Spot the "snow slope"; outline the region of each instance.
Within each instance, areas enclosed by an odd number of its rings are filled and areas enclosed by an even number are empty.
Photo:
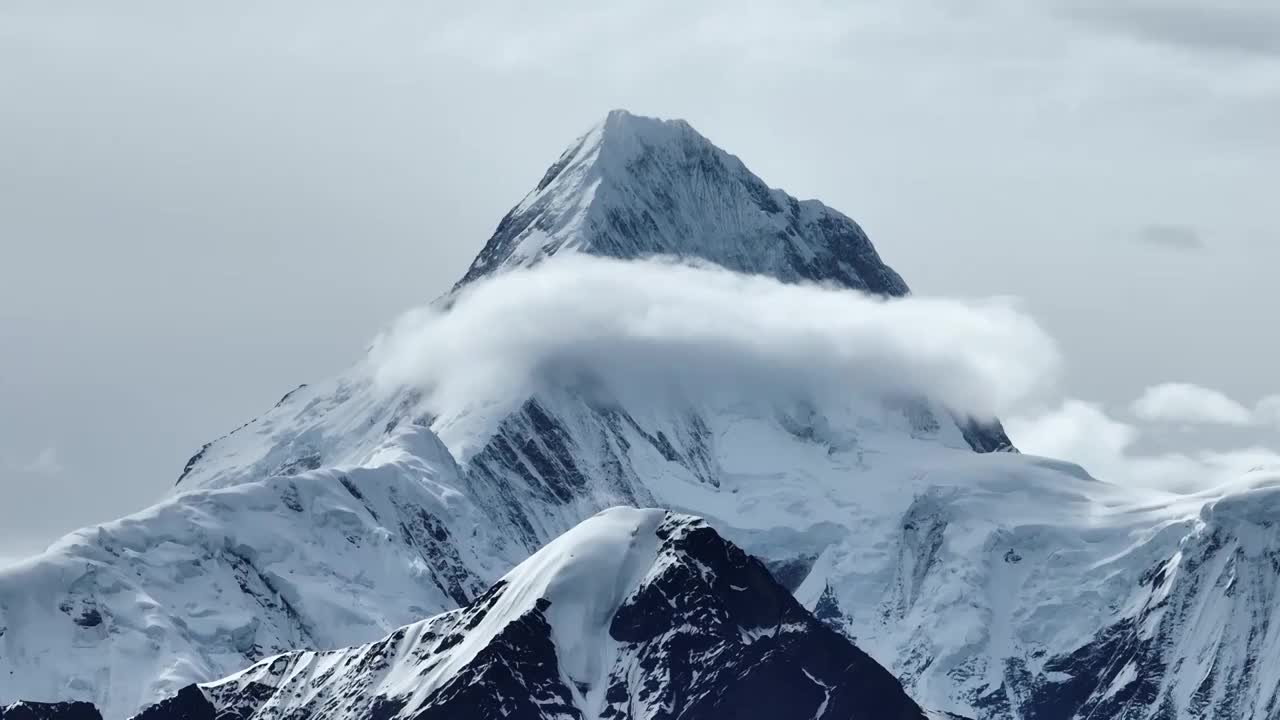
[[[556,718],[756,718],[767,719],[925,718],[894,678],[841,635],[809,615],[760,563],[726,542],[699,520],[658,510],[614,508],[589,518],[530,557],[468,606],[406,627],[375,643],[331,652],[299,652],[273,657],[229,678],[187,689],[139,715],[137,720],[167,720],[178,717],[291,718],[408,718],[483,717],[540,720]]]
[[[110,717],[118,717],[194,680],[220,676],[258,658],[300,647],[333,647],[365,641],[396,628],[404,618],[424,616],[466,601],[486,586],[476,573],[492,577],[525,555],[471,554],[466,543],[454,542],[443,519],[474,526],[478,539],[484,532],[470,504],[456,490],[453,460],[428,430],[411,426],[392,432],[362,466],[325,468],[221,488],[194,491],[129,517],[72,534],[42,554],[5,570],[0,579],[0,652],[4,697],[90,699]]]
[[[1274,608],[1280,561],[1274,511],[1280,497],[1280,472],[1261,469],[1233,485],[1190,497],[1141,492],[1097,482],[1076,466],[1012,453],[981,453],[1010,446],[999,427],[957,419],[928,398],[893,401],[838,397],[788,399],[753,387],[719,398],[602,397],[569,378],[517,400],[513,413],[463,406],[451,410],[482,420],[467,437],[448,434],[411,388],[378,392],[367,360],[335,379],[297,389],[261,417],[203,448],[187,466],[172,497],[137,515],[73,534],[42,555],[0,572],[0,699],[90,699],[116,719],[193,682],[212,681],[285,649],[332,649],[368,642],[427,616],[467,605],[504,572],[583,519],[614,505],[668,507],[700,515],[729,539],[766,561],[803,604],[897,674],[922,705],[981,718],[1276,718],[1280,681]],[[654,254],[676,255],[792,280],[814,280],[896,296],[907,291],[851,220],[813,201],[800,202],[768,187],[686,125],[614,113],[566,152],[535,190],[505,218],[462,283],[573,252],[631,258]]]

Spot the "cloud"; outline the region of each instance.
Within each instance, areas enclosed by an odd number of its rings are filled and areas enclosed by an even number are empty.
[[[1201,51],[1223,52],[1232,54],[1270,56],[1280,55],[1280,9],[1271,0],[1230,0],[1226,3],[1201,0],[1099,0],[1085,3],[1062,3],[1060,10],[1067,16],[1145,41]]]
[[[1178,225],[1153,224],[1145,226],[1138,231],[1136,238],[1140,243],[1175,250],[1200,250],[1206,246],[1198,231],[1194,228],[1188,226]]]
[[[1132,413],[1140,419],[1153,422],[1247,426],[1255,423],[1254,412],[1222,392],[1188,383],[1166,383],[1148,388],[1131,406]]]
[[[1280,469],[1280,453],[1265,447],[1246,447],[1227,450],[1192,449],[1181,452],[1143,453],[1136,448],[1144,433],[1140,428],[1114,418],[1100,405],[1070,398],[1056,408],[1032,414],[1007,418],[1004,424],[1023,452],[1069,460],[1080,464],[1096,477],[1108,482],[1185,493],[1237,482],[1245,475],[1257,469]]]
[[[1170,424],[1208,425],[1280,427],[1280,395],[1272,395],[1263,398],[1251,409],[1220,391],[1188,383],[1166,383],[1148,388],[1131,406],[1132,413],[1139,419],[1151,422]]]
[[[1259,425],[1271,426],[1280,429],[1280,395],[1274,395],[1262,398],[1257,405],[1254,414],[1255,419]]]
[[[1121,457],[1139,436],[1137,428],[1109,417],[1100,405],[1077,400],[1067,400],[1054,410],[1029,416],[1014,416],[1005,420],[1006,427],[1020,449],[1033,454],[1070,460],[1098,472],[1113,466],[1115,458]]]
[[[48,477],[61,474],[63,467],[58,458],[56,447],[48,446],[43,449],[32,459],[19,468],[22,472],[40,475]]]
[[[422,308],[404,316],[374,341],[370,356],[375,376],[384,388],[415,386],[425,391],[427,409],[439,415],[483,406],[496,415],[547,384],[568,382],[605,387],[607,396],[642,402],[657,393],[674,392],[679,397],[802,397],[818,403],[852,394],[925,395],[959,412],[990,418],[1049,390],[1058,374],[1058,354],[1053,342],[1030,317],[1005,300],[968,301],[915,297],[887,301],[848,290],[783,283],[767,278],[661,260],[625,261],[565,255],[530,269],[511,271],[467,287],[447,307]]]

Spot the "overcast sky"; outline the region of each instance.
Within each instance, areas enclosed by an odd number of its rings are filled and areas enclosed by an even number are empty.
[[[1270,1],[1113,0],[1099,3],[899,0],[894,2],[682,3],[511,3],[484,11],[431,3],[84,3],[6,0],[0,14],[0,557],[35,551],[67,530],[134,511],[163,495],[198,446],[252,418],[297,384],[331,375],[358,357],[376,330],[401,311],[431,299],[459,276],[506,210],[527,192],[565,145],[613,107],[688,121],[774,186],[828,203],[860,221],[886,258],[920,294],[972,297],[1014,294],[1060,343],[1067,367],[1065,417],[1088,421],[1087,407],[1144,430],[1140,441],[1167,449],[1193,436],[1197,447],[1279,446],[1264,397],[1279,393],[1276,270],[1280,265],[1280,7]],[[1150,386],[1187,382],[1220,392],[1241,411],[1185,394],[1131,406]],[[1166,417],[1188,404],[1217,410],[1212,417]]]

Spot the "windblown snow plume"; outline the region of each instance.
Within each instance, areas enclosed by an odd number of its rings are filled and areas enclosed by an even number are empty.
[[[1033,319],[1002,299],[973,302],[913,297],[885,300],[853,291],[809,284],[786,284],[773,279],[665,260],[625,261],[576,256],[498,275],[466,287],[446,305],[419,309],[405,315],[375,341],[371,356],[377,380],[386,388],[421,387],[429,411],[446,414],[465,405],[514,403],[549,384],[573,383],[581,388],[600,387],[611,399],[674,392],[683,397],[740,396],[743,389],[818,402],[832,396],[927,396],[959,413],[990,419],[1051,387],[1057,374],[1058,356],[1054,344]]]

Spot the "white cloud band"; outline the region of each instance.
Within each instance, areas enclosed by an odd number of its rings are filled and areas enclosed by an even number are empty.
[[[672,388],[691,396],[706,392],[802,394],[817,398],[838,393],[921,394],[977,418],[995,416],[1052,387],[1057,375],[1059,357],[1053,342],[1030,317],[1005,300],[968,301],[913,297],[888,301],[851,291],[798,284],[661,260],[626,262],[573,255],[485,280],[463,290],[448,309],[428,308],[409,312],[375,341],[371,356],[378,380],[390,388],[410,384],[424,389],[433,411],[517,402],[550,380],[581,377],[605,383],[615,395]]]

